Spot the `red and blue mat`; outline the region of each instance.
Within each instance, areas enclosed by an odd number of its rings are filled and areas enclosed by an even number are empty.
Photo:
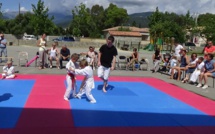
[[[68,102],[63,100],[63,96],[66,88],[65,79],[65,75],[19,75],[15,80],[0,80],[0,134],[84,134],[105,134],[114,133],[133,134],[131,133],[140,134],[144,133],[167,134],[215,134],[215,102],[206,98],[195,94],[188,91],[155,78],[125,77],[111,77],[109,81],[108,92],[103,94],[102,89],[102,82],[97,78],[95,79],[96,87],[92,92],[97,101],[96,104],[90,104],[84,95],[81,100],[77,99],[72,99]],[[82,77],[78,77],[78,87],[81,83]]]

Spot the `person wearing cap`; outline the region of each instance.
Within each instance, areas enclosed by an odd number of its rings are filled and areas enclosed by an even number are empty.
[[[2,78],[0,79],[11,79],[15,78],[15,69],[13,65],[12,67],[12,61],[8,61],[6,66],[3,67],[3,69]]]
[[[6,58],[7,56],[7,49],[6,44],[7,46],[7,41],[4,37],[4,35],[2,32],[0,35],[0,57],[3,57],[2,56],[3,53]],[[0,59],[0,64],[2,62],[2,58],[1,58]]]
[[[114,37],[113,36],[109,36],[107,40],[107,44],[102,45],[99,50],[98,59],[98,77],[102,79],[103,81],[103,89],[102,87],[103,92],[107,92],[106,89],[106,88],[108,85],[108,80],[110,73],[111,70],[114,70],[116,62],[116,57],[118,54],[116,47],[113,45],[114,39]]]
[[[50,68],[52,68],[52,61],[55,60],[56,60],[56,64],[58,69],[60,69],[59,63],[59,59],[58,57],[59,53],[58,50],[56,46],[57,46],[57,42],[55,42],[51,45],[53,46],[49,49],[50,53],[49,58],[48,58],[50,62]]]

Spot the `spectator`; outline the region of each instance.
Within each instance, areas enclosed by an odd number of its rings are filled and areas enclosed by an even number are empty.
[[[180,62],[179,60],[180,63],[180,67],[176,67],[178,66],[172,68],[171,70],[171,74],[170,79],[173,79],[174,72],[177,71],[178,76],[177,74],[178,77],[177,78],[178,82],[181,78],[181,70],[185,70],[187,65],[189,64],[188,56],[187,55],[186,50],[181,50],[181,54],[182,54]]]
[[[65,61],[69,61],[70,59],[70,51],[67,47],[66,45],[63,45],[61,50],[60,51],[60,69],[64,68],[63,67],[63,63],[61,62]]]
[[[207,55],[210,54],[215,54],[215,46],[213,44],[212,40],[208,40],[207,44],[208,44],[204,49],[204,58],[207,59]]]
[[[153,69],[150,70],[153,72],[157,72],[158,71],[160,66],[161,60],[162,57],[160,53],[160,49],[158,48],[153,55],[152,58],[154,65]]]
[[[204,62],[204,58],[203,57],[199,57],[197,62],[197,66],[195,70],[191,75],[190,80],[190,84],[194,84],[197,80],[200,74],[203,73],[205,63]]]
[[[39,48],[39,63],[40,61],[39,69],[43,69],[46,68],[47,62],[47,52],[48,54],[47,50],[46,46],[47,46],[46,38],[46,34],[43,34],[41,38],[38,40],[37,45]]]
[[[7,57],[7,49],[6,44],[7,46],[7,41],[4,37],[4,35],[2,32],[0,35],[0,57],[2,57],[2,52],[6,58]],[[0,64],[2,62],[2,58],[0,58]],[[6,61],[7,59],[4,60]]]
[[[192,53],[191,55],[191,59],[189,64],[186,66],[184,70],[185,70],[185,77],[183,81],[181,82],[184,83],[188,82],[189,78],[189,74],[191,74],[195,71],[197,64],[198,60],[197,55],[196,53]]]
[[[92,68],[94,71],[95,69],[95,64],[96,58],[96,54],[94,50],[95,48],[91,46],[90,45],[89,50],[90,51],[83,53],[80,54],[85,54],[86,55],[86,59],[88,63]]]
[[[2,78],[0,79],[11,79],[15,78],[15,70],[13,65],[12,67],[12,61],[8,61],[6,66],[3,67],[3,69]]]
[[[175,51],[174,55],[177,56],[178,61],[180,58],[182,48],[183,49],[184,49],[182,45],[177,42],[175,42]]]
[[[173,55],[168,64],[167,63],[167,68],[169,68],[169,73],[167,73],[171,75],[172,69],[173,68],[177,66],[177,56]],[[175,73],[175,71],[172,72]]]
[[[53,46],[49,49],[50,53],[49,58],[50,63],[50,67],[51,69],[53,65],[52,62],[54,60],[56,60],[56,64],[58,69],[60,69],[59,62],[59,58],[58,57],[59,53],[57,48],[56,45],[57,47],[57,42],[55,42],[51,45]]]
[[[130,60],[127,65],[127,71],[130,65],[132,65],[133,72],[135,69],[135,63],[138,63],[139,53],[137,52],[137,48],[135,48],[134,47],[133,52],[131,56]]]
[[[205,65],[203,73],[200,74],[199,79],[199,85],[198,83],[197,87],[201,87],[204,89],[208,88],[208,84],[207,86],[208,81],[208,77],[215,77],[215,63],[213,59],[214,55],[213,57],[213,54],[207,54],[206,58]],[[204,80],[204,86],[202,87],[202,80]]]

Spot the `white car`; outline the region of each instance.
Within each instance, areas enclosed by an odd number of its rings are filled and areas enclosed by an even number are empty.
[[[24,35],[23,38],[23,40],[37,40],[35,36],[33,35]]]

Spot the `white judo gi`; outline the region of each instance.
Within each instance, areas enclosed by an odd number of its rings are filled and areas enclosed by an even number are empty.
[[[66,65],[67,74],[66,77],[67,87],[66,91],[64,95],[65,96],[63,97],[68,99],[70,97],[71,91],[74,98],[77,92],[76,89],[77,91],[76,84],[76,80],[75,75],[71,70],[70,72],[69,68],[76,68],[79,66],[75,63],[74,63],[70,60]]]
[[[5,77],[7,79],[11,79],[15,77],[15,73],[14,75],[15,71],[15,70],[14,66],[8,67],[9,66],[4,66],[3,69],[2,77]]]
[[[96,101],[91,92],[91,90],[95,87],[94,83],[93,72],[92,68],[89,66],[84,67],[86,68],[80,69],[75,69],[75,74],[79,75],[83,75],[85,76],[84,81],[83,79],[81,86],[82,84],[82,89],[77,95],[78,98],[82,98],[80,97],[84,94],[86,94],[87,98],[89,99],[91,103],[96,103]]]

